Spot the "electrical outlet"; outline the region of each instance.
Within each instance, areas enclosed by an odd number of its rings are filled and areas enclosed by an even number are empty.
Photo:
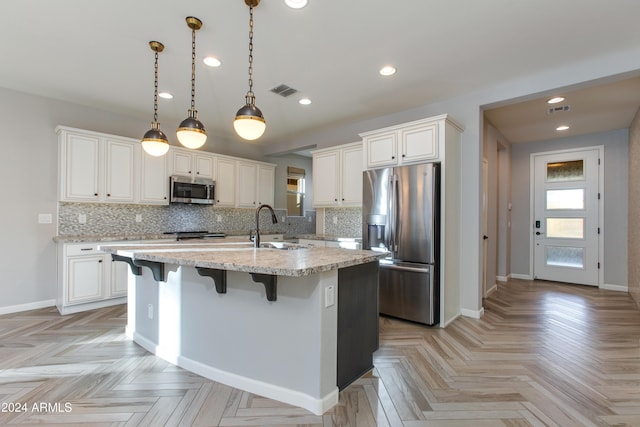
[[[338,223],[338,219],[337,216],[333,216],[333,224],[337,224]]]
[[[78,222],[81,224],[86,224],[87,219],[85,214],[81,213],[83,214],[78,214]]]
[[[148,304],[148,319],[153,319],[154,312],[153,309],[153,304]]]
[[[222,217],[221,215],[217,215],[216,217],[216,221],[218,222],[222,222]]]
[[[308,217],[308,222],[311,223],[312,221],[312,217],[310,217],[312,216]]]
[[[136,214],[135,217],[135,222],[139,223],[142,222],[142,215],[140,214]]]
[[[327,308],[333,306],[335,303],[335,287],[334,285],[330,285],[325,288],[325,307]]]

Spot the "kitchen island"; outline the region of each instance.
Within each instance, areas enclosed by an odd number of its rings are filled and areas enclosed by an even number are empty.
[[[338,402],[338,391],[372,368],[372,355],[378,343],[378,259],[383,255],[377,252],[329,248],[306,248],[281,242],[265,243],[266,247],[254,248],[251,243],[224,238],[224,241],[193,243],[148,243],[137,245],[102,245],[101,249],[131,266],[128,293],[129,306],[127,332],[136,343],[165,360],[217,382],[304,408],[316,414],[322,414]]]

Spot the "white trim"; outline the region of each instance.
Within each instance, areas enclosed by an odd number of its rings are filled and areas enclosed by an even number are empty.
[[[97,301],[79,304],[69,305],[58,305],[57,307],[59,312],[63,315],[72,314],[76,313],[95,309],[100,308],[108,307],[127,303],[127,296],[120,297]]]
[[[604,284],[598,288],[600,289],[609,290],[623,292],[627,292],[629,291],[627,286],[616,285],[610,284]]]
[[[337,387],[322,398],[315,398],[307,394],[297,391],[239,375],[208,366],[155,345],[152,341],[134,332],[133,337],[134,342],[163,360],[211,380],[239,389],[306,409],[317,415],[321,415],[338,403],[339,391]]]
[[[484,314],[484,309],[483,307],[479,310],[474,310],[462,309],[461,311],[461,315],[467,317],[475,318],[476,319],[480,319]]]
[[[530,184],[530,224],[532,232],[535,220],[535,175],[535,158],[539,156],[555,155],[567,153],[588,151],[595,150],[598,152],[599,163],[598,178],[598,190],[600,197],[598,205],[598,225],[600,232],[598,239],[598,258],[601,263],[604,258],[604,241],[605,229],[603,225],[604,217],[604,204],[605,200],[604,183],[604,145],[594,145],[568,149],[530,153],[530,174],[529,178]],[[529,240],[530,238],[529,268],[532,281],[534,272],[534,261],[535,241],[532,237],[533,233],[530,233]],[[604,284],[604,268],[598,268],[598,285]]]
[[[492,293],[496,292],[498,288],[498,286],[495,282],[490,288],[486,290],[484,297],[485,298],[489,297]]]
[[[501,282],[506,282],[513,276],[510,274],[506,276],[496,276],[496,281]]]
[[[445,322],[441,322],[438,326],[442,328],[444,328],[450,324],[454,321],[459,317],[461,316],[461,313],[458,313],[447,321]]]
[[[8,314],[49,307],[52,307],[56,305],[56,300],[54,299],[52,300],[46,300],[29,303],[10,306],[0,307],[0,315]]]
[[[513,273],[509,276],[514,279],[529,280],[533,280],[533,276],[530,274],[521,274]]]

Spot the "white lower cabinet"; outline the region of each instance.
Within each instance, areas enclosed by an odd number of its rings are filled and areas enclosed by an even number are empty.
[[[113,262],[110,255],[97,250],[98,242],[88,242],[86,243],[64,243],[59,245],[58,252],[59,266],[57,308],[61,314],[68,314],[82,311],[126,302],[128,273],[128,264],[121,262]]]

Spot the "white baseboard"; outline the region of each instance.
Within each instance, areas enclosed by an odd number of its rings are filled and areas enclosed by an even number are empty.
[[[600,288],[600,289],[616,291],[623,292],[628,292],[628,287],[626,286],[617,285],[609,284],[604,284],[598,288]]]
[[[533,280],[533,276],[528,274],[519,274],[513,273],[509,276],[512,278],[516,279],[529,280]]]
[[[339,391],[337,387],[326,395],[320,398],[316,398],[301,392],[235,374],[215,368],[165,350],[151,341],[134,332],[133,340],[146,350],[168,362],[211,380],[236,388],[306,409],[317,415],[321,415],[338,403]]]
[[[54,299],[52,300],[48,300],[40,301],[24,304],[10,306],[0,307],[0,315],[15,313],[20,312],[37,309],[51,307],[56,305],[56,300]]]
[[[459,317],[460,317],[461,314],[459,313],[456,315],[444,322],[439,323],[438,327],[444,328],[450,324]]]
[[[486,290],[485,294],[485,298],[489,296],[493,293],[497,291],[499,285],[495,284],[494,285],[490,287],[490,288]]]
[[[481,310],[475,310],[461,309],[461,315],[472,318],[479,319],[484,315],[484,308],[479,309]]]
[[[513,276],[510,274],[506,276],[496,276],[496,281],[502,282],[506,282]]]

